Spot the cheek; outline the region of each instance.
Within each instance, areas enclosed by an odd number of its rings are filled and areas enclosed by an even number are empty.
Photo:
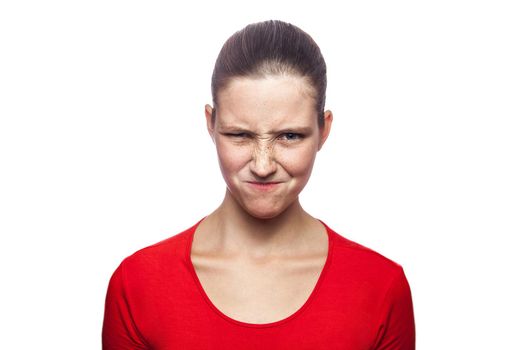
[[[228,175],[232,172],[240,170],[246,163],[250,159],[250,154],[249,150],[245,147],[232,146],[226,143],[218,142],[217,145],[217,153],[220,166],[222,171],[224,175]]]
[[[299,176],[309,176],[313,167],[316,155],[317,149],[314,144],[308,144],[303,147],[299,147],[291,149],[283,150],[280,158],[283,165],[287,171],[290,175]]]

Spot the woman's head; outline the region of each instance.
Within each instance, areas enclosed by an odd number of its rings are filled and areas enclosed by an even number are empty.
[[[235,78],[249,77],[256,78],[279,75],[292,75],[302,77],[309,83],[314,100],[319,126],[323,127],[324,121],[323,114],[324,110],[327,80],[326,75],[326,64],[319,48],[313,39],[301,29],[291,24],[280,21],[270,20],[249,25],[234,34],[226,41],[221,50],[216,61],[212,78],[212,94],[214,106],[214,117],[220,105],[219,93]]]
[[[329,111],[323,111],[326,85],[326,68],[318,47],[308,35],[292,25],[280,22],[271,21],[250,25],[236,33],[226,42],[217,60],[212,81],[213,96],[215,107],[205,106],[208,130],[216,146],[220,168],[228,188],[227,196],[252,216],[260,218],[271,218],[277,216],[298,200],[298,196],[309,179],[317,153],[328,136],[333,114]]]

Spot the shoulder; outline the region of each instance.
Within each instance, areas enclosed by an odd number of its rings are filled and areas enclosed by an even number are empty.
[[[332,260],[333,268],[340,274],[346,276],[350,276],[354,279],[366,280],[368,283],[381,284],[386,287],[399,278],[404,278],[404,274],[402,266],[395,261],[372,249],[343,236],[330,228],[326,226],[331,235],[333,247],[332,248]]]
[[[155,243],[138,250],[122,260],[119,268],[126,271],[126,274],[148,274],[159,270],[163,270],[169,267],[173,267],[179,264],[183,264],[185,260],[188,246],[191,235],[194,231],[198,223],[197,224],[161,241]]]
[[[361,332],[367,334],[375,345],[369,348],[378,349],[388,348],[405,349],[414,349],[415,329],[411,291],[402,266],[393,260],[372,249],[345,237],[329,228],[331,236],[332,246],[332,255],[328,293],[336,292],[337,298],[330,298],[332,303],[338,302],[338,309],[348,310],[347,314],[352,316],[348,322],[352,323],[356,319],[367,325]]]

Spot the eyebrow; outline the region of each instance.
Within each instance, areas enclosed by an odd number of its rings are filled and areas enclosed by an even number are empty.
[[[272,130],[268,133],[273,134],[280,134],[289,132],[294,133],[309,134],[313,131],[311,127],[304,127],[300,126],[296,127],[289,126],[291,127],[285,127],[281,129],[277,130]],[[252,133],[254,132],[243,127],[239,127],[231,125],[219,125],[218,129],[222,132],[239,132]]]

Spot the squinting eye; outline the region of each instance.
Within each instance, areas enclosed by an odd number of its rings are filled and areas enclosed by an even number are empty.
[[[298,140],[302,138],[303,136],[301,134],[293,133],[284,133],[286,134],[282,134],[281,137],[287,140]]]
[[[237,138],[244,138],[248,136],[248,134],[244,133],[230,133],[226,134],[227,136]]]

